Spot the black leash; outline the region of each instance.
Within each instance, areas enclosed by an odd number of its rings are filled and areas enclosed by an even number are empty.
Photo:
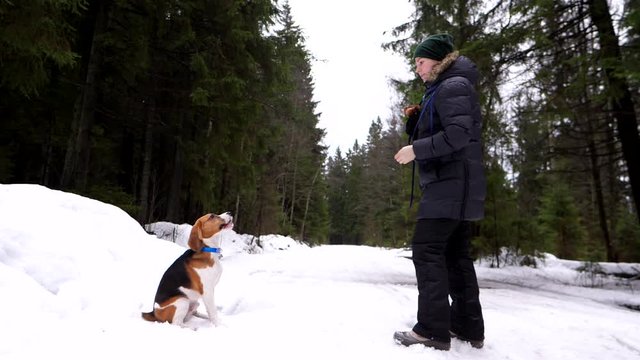
[[[408,144],[411,144],[417,131],[419,125],[427,108],[431,109],[429,110],[430,121],[430,133],[433,129],[433,108],[434,106],[433,101],[435,98],[436,91],[439,86],[437,86],[432,89],[428,90],[423,97],[421,104],[426,104],[423,106],[417,122],[408,141]],[[416,163],[415,158],[412,163],[412,172],[411,191],[409,208],[411,208],[413,203],[415,183],[415,173]]]

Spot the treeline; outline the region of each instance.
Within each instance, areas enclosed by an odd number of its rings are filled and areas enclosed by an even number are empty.
[[[371,124],[366,144],[361,146],[356,142],[352,148],[343,155],[339,147],[334,155],[328,159],[327,175],[329,211],[331,215],[331,225],[329,231],[329,242],[336,244],[372,245],[398,247],[407,245],[410,241],[415,217],[408,205],[410,186],[410,179],[407,183],[407,173],[394,161],[394,155],[406,142],[398,130],[402,123],[392,120],[386,130],[379,118]]]
[[[623,12],[615,14],[605,0],[575,1],[498,1],[489,3],[461,0],[413,0],[416,10],[412,19],[394,29],[395,41],[385,44],[386,48],[406,56],[408,65],[413,66],[412,49],[427,34],[446,31],[454,35],[457,48],[476,62],[483,76],[479,85],[484,121],[485,162],[488,180],[486,218],[480,222],[474,243],[477,254],[492,255],[496,267],[519,257],[505,257],[504,249],[515,255],[551,252],[561,257],[589,261],[640,261],[640,140],[638,134],[640,62],[640,1],[625,0]],[[394,144],[396,150],[405,142],[399,140],[403,125],[398,119],[391,119],[389,129],[380,138],[373,134],[365,145],[356,144],[345,156],[338,152],[329,161],[328,182],[330,186],[330,208],[342,208],[347,215],[331,238],[346,237],[350,243],[372,243],[390,245],[411,241],[406,229],[412,216],[406,205],[409,197],[402,189],[410,187],[410,166],[400,170],[389,161],[394,151],[380,144]],[[402,98],[400,106],[417,103],[424,90],[418,79],[407,82],[395,81],[395,86]],[[373,122],[372,134],[378,133],[379,123]]]
[[[289,5],[271,0],[63,0],[36,2],[0,0],[0,182],[28,182],[71,191],[116,204],[142,223],[153,221],[190,222],[205,211],[233,211],[240,231],[253,234],[280,233],[313,243],[406,246],[411,240],[417,206],[409,207],[412,184],[411,166],[399,166],[392,157],[407,142],[400,107],[418,102],[424,89],[419,79],[393,82],[400,96],[395,118],[373,120],[366,142],[327,156],[313,98],[312,57],[305,47],[303,35],[292,19]],[[504,248],[517,255],[549,251],[562,257],[583,260],[640,261],[640,142],[638,134],[640,62],[640,1],[626,0],[621,13],[614,13],[605,0],[521,1],[412,0],[416,13],[393,30],[396,40],[383,46],[404,56],[413,68],[413,47],[429,33],[453,33],[458,49],[477,63],[483,77],[479,85],[484,121],[485,162],[488,180],[486,218],[477,224],[474,246],[477,255],[492,255],[496,266],[505,263]],[[414,201],[421,197],[416,185]]]
[[[142,223],[159,220],[190,223],[204,212],[233,211],[238,228],[248,233],[286,233],[308,240],[323,241],[326,236],[327,216],[323,171],[326,150],[321,142],[325,132],[318,128],[310,69],[311,56],[305,47],[302,33],[294,23],[287,2],[279,7],[271,0],[58,0],[50,1],[0,1],[0,182],[28,182],[71,191],[118,205]]]

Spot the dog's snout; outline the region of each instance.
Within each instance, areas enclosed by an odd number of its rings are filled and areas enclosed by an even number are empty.
[[[211,214],[209,218],[209,219],[220,218],[227,218],[224,220],[228,219],[233,220],[233,217],[231,212],[229,211],[216,215],[218,214]]]

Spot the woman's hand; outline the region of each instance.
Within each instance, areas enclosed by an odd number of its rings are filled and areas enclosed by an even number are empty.
[[[418,105],[411,105],[409,106],[408,106],[403,109],[403,113],[406,117],[410,117],[415,115],[419,113],[420,111],[420,106]]]
[[[405,131],[407,135],[412,136],[419,119],[420,115],[420,105],[412,105],[404,108],[403,113],[406,119],[405,127]]]
[[[408,163],[414,160],[416,156],[415,155],[412,145],[407,145],[402,148],[395,154],[394,158],[398,163],[403,165]]]

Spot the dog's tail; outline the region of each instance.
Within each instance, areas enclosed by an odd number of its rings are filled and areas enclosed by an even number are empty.
[[[158,320],[155,315],[154,311],[150,311],[152,312],[142,313],[141,314],[142,318],[145,320],[152,322],[157,322]]]

